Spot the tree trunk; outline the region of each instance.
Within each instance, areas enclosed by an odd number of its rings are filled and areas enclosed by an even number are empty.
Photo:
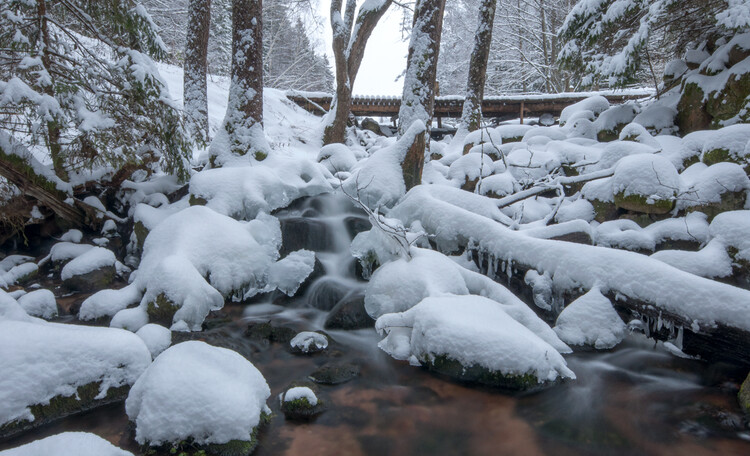
[[[263,56],[262,33],[262,0],[233,0],[232,17],[232,54],[231,77],[228,104],[221,135],[212,141],[210,153],[210,162],[212,166],[220,166],[227,161],[249,154],[256,160],[264,160],[271,151],[262,128],[263,112]]]
[[[342,0],[332,0],[330,12],[333,35],[332,45],[335,59],[336,79],[336,93],[331,108],[334,113],[332,122],[325,129],[323,140],[324,144],[341,143],[345,142],[346,128],[350,112],[353,86],[364,54],[367,41],[378,22],[385,13],[391,4],[393,0],[385,0],[375,8],[364,10],[360,10],[354,22],[354,10],[357,2],[353,0],[347,0],[344,17],[341,16]]]
[[[425,132],[416,136],[406,155],[402,165],[404,179],[407,191],[420,183],[425,154],[429,146],[429,132],[434,108],[435,84],[444,10],[446,0],[417,0],[414,12],[413,28],[410,42],[406,74],[402,99],[399,115],[399,137],[403,136],[417,121],[425,125]]]
[[[62,148],[60,143],[61,133],[60,124],[54,119],[46,121],[48,147],[52,161],[54,171],[57,176],[64,180],[68,179],[67,173],[64,168],[64,160],[62,154]],[[45,0],[37,0],[37,16],[39,20],[39,38],[42,42],[40,58],[51,79],[53,73],[50,71],[52,64],[50,53],[51,47],[47,17],[47,8]],[[53,82],[49,81],[43,84],[42,90],[46,95],[55,98]]]
[[[492,40],[492,34],[497,0],[483,0],[479,10],[479,15],[473,50],[470,59],[469,72],[466,95],[463,107],[462,122],[469,132],[478,130],[481,126],[482,114],[482,105],[489,53]]]
[[[184,68],[184,110],[188,134],[200,146],[207,144],[209,132],[207,97],[207,58],[210,24],[210,0],[190,0],[187,29]]]

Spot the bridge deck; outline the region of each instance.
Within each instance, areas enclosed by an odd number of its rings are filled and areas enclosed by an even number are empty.
[[[604,92],[572,93],[539,95],[486,97],[482,104],[483,117],[505,119],[522,117],[535,117],[545,114],[559,116],[563,108],[593,95],[601,95],[608,99],[611,104],[620,104],[626,101],[644,98],[653,94],[649,90],[631,91],[625,92]],[[383,97],[355,96],[352,101],[352,114],[359,117],[369,116],[374,117],[397,117],[401,102],[400,97]],[[306,110],[315,114],[322,115],[330,109],[332,95],[318,93],[288,92],[287,97]],[[434,115],[439,119],[444,117],[457,118],[461,116],[464,102],[463,97],[436,97]]]

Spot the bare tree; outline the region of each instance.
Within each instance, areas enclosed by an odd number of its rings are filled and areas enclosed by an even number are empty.
[[[347,0],[343,18],[342,15],[342,0],[331,0],[330,16],[333,38],[332,44],[335,61],[336,93],[331,108],[334,118],[327,117],[328,124],[324,132],[323,144],[340,143],[345,141],[346,127],[351,105],[352,90],[364,53],[366,44],[376,25],[392,3],[392,0],[372,0],[362,5],[358,12],[355,20],[356,0]]]
[[[207,144],[209,135],[207,93],[207,59],[210,23],[210,8],[211,0],[190,0],[189,13],[187,27],[187,39],[185,50],[183,99],[184,97],[184,109],[187,132],[196,143],[202,145]]]
[[[479,10],[479,16],[469,68],[466,93],[461,120],[462,126],[470,132],[480,129],[482,117],[482,102],[484,95],[484,90],[487,66],[492,39],[492,34],[497,0],[483,0]]]
[[[262,24],[262,0],[233,0],[232,21],[232,53],[231,76],[228,104],[222,129],[211,145],[210,156],[212,166],[220,166],[233,157],[250,155],[257,160],[263,160],[270,152],[270,148],[265,137],[262,126],[263,116],[263,67]]]
[[[421,183],[421,178],[425,152],[429,145],[429,131],[433,116],[436,78],[443,18],[446,0],[418,0],[415,7],[402,100],[399,115],[399,137],[404,136],[414,125],[423,124],[425,132],[415,135],[414,141],[406,153],[402,166],[405,185],[407,190]]]

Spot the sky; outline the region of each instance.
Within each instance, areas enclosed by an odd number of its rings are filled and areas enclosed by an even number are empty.
[[[396,80],[404,71],[406,67],[406,58],[408,50],[408,42],[402,40],[400,29],[400,24],[402,12],[398,6],[392,5],[377,25],[367,44],[364,56],[355,84],[353,92],[356,95],[385,95],[402,96],[403,78]],[[330,0],[320,0],[318,8],[319,14],[324,20],[324,28],[321,32],[323,41],[325,45],[325,51],[332,65],[335,64],[331,44],[332,40],[329,15],[330,7]],[[359,5],[364,2],[358,0]]]

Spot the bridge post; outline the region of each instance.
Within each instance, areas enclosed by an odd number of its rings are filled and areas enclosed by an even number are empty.
[[[520,124],[523,125],[524,123],[524,104],[525,104],[523,99],[520,104]]]

